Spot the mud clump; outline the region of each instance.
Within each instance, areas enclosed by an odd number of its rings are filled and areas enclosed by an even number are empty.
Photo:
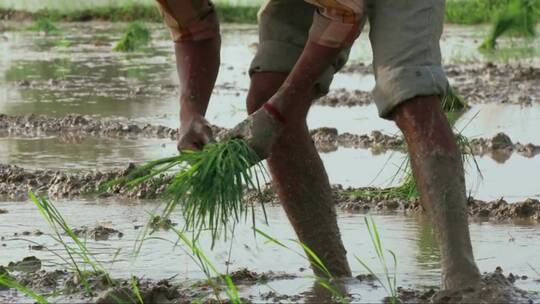
[[[242,268],[229,274],[229,276],[235,284],[249,285],[253,284],[264,283],[275,280],[285,280],[297,278],[297,276],[291,274],[283,273],[275,273],[271,271],[259,274],[259,273],[250,270],[246,268]]]
[[[491,146],[493,149],[500,150],[509,149],[513,149],[513,145],[512,141],[509,136],[503,133],[499,133],[494,137],[492,138],[491,142]]]
[[[117,230],[112,228],[99,225],[99,226],[92,228],[84,226],[80,228],[73,229],[73,233],[78,237],[90,238],[96,241],[101,241],[108,240],[112,237],[122,238],[124,235],[123,233]]]
[[[47,170],[40,170],[30,171],[13,165],[0,165],[0,197],[27,199],[27,190],[34,190],[47,189],[46,195],[53,198],[70,198],[80,196],[98,195],[104,197],[111,196],[127,198],[152,199],[159,199],[167,188],[172,176],[164,174],[135,187],[129,188],[121,184],[113,186],[108,189],[103,189],[103,184],[110,181],[127,175],[135,166],[131,165],[126,168],[109,172],[69,173]],[[335,185],[333,189],[335,200],[342,210],[354,212],[381,211],[415,213],[424,211],[417,198],[408,196],[391,188],[351,188],[345,189],[339,185]],[[503,200],[498,200],[487,202],[470,198],[468,203],[470,217],[483,220],[506,221],[512,219],[523,219],[540,222],[540,201],[533,199],[528,199],[521,202],[509,203]],[[246,193],[245,200],[249,203],[279,203],[275,190],[268,184],[260,193],[251,191]],[[376,145],[380,140],[376,138],[386,138],[379,135],[373,135],[366,141]],[[325,141],[334,136],[336,132],[330,131],[325,133]],[[160,221],[156,219],[156,225],[161,227]],[[165,223],[166,227],[174,223]],[[98,192],[101,188],[102,192]]]
[[[492,273],[487,273],[482,276],[481,282],[477,286],[459,290],[451,290],[441,291],[435,294],[432,299],[432,303],[438,303],[442,304],[449,303],[454,303],[458,304],[465,303],[521,303],[523,304],[534,303],[532,299],[528,296],[527,292],[516,287],[513,284],[509,279],[505,277],[500,266]]]
[[[470,145],[466,148],[468,152],[478,156],[489,155],[495,160],[501,163],[505,162],[515,152],[525,157],[529,157],[530,158],[540,154],[540,147],[531,143],[527,144],[513,143],[510,137],[504,133],[498,133],[492,139],[477,138],[470,140]]]
[[[319,128],[311,131],[310,134],[315,144],[320,152],[331,152],[337,150],[338,147],[370,149],[375,155],[390,150],[402,150],[405,148],[403,139],[401,137],[397,136],[386,135],[379,131],[374,131],[369,135],[359,135],[348,133],[339,134],[336,128]]]
[[[159,125],[139,124],[126,120],[102,119],[89,116],[69,115],[59,118],[38,115],[16,116],[9,116],[0,114],[0,136],[22,136],[26,137],[59,136],[68,140],[73,139],[79,140],[86,137],[135,138],[166,138],[175,140],[178,134],[178,130]],[[376,130],[368,135],[364,134],[338,133],[336,128],[323,127],[309,131],[319,152],[327,153],[335,151],[340,147],[366,149],[370,149],[373,154],[379,154],[390,150],[405,151],[406,146],[401,135],[388,135]],[[501,133],[490,139],[480,138],[472,139],[466,151],[479,156],[488,155],[500,162],[504,162],[515,152],[526,157],[533,157],[540,154],[540,147],[531,143],[525,144],[518,143],[514,144],[508,135]],[[213,133],[217,139],[222,139],[229,129],[211,126]]]
[[[325,106],[335,107],[342,106],[349,107],[370,105],[373,101],[373,97],[371,92],[357,90],[351,91],[344,89],[339,89],[334,91],[329,92],[328,95],[322,97],[316,100],[314,104]]]
[[[11,199],[26,199],[29,190],[38,191],[42,189],[46,189],[46,194],[53,198],[65,198],[90,194],[97,193],[102,196],[119,195],[131,198],[151,199],[156,198],[163,193],[171,177],[164,175],[133,188],[128,188],[121,184],[112,186],[108,189],[103,190],[103,185],[108,182],[125,176],[136,167],[132,163],[124,169],[117,170],[110,172],[102,172],[98,171],[79,173],[68,173],[50,170],[38,170],[32,171],[24,169],[20,167],[9,165],[0,165],[0,197]]]
[[[41,269],[42,265],[41,260],[40,260],[34,256],[29,256],[31,257],[26,257],[22,260],[18,262],[10,262],[7,266],[6,268],[10,271],[24,272],[31,273],[36,272]]]
[[[87,136],[98,136],[121,137],[137,136],[167,138],[176,138],[177,130],[162,126],[156,126],[148,124],[143,125],[134,123],[127,120],[115,120],[101,119],[85,115],[69,115],[58,118],[34,114],[23,116],[11,116],[0,114],[0,131],[6,135],[35,136],[63,134],[70,134],[72,135],[83,134]]]
[[[95,304],[131,303],[140,296],[144,303],[179,303],[176,301],[181,300],[181,303],[187,303],[184,296],[181,292],[179,286],[172,285],[168,280],[163,280],[156,283],[148,280],[143,281],[136,278],[137,294],[134,290],[132,282],[127,280],[121,282],[116,286],[108,289],[100,293],[95,300]]]
[[[407,198],[394,195],[386,189],[372,188],[343,189],[339,186],[334,188],[334,193],[338,206],[341,210],[352,212],[361,212],[376,211],[383,212],[387,211],[411,213],[423,213],[424,211],[418,198]],[[530,198],[520,202],[509,203],[502,199],[488,202],[469,198],[468,205],[469,214],[472,219],[487,220],[501,222],[520,219],[538,223],[540,223],[540,201]]]
[[[154,230],[168,230],[173,227],[177,225],[177,224],[172,222],[169,218],[165,218],[160,216],[153,216],[150,221],[150,227]]]
[[[9,212],[5,209],[1,209],[0,207],[0,215],[2,214],[6,214]]]
[[[469,201],[469,208],[471,216],[483,219],[495,219],[500,221],[510,219],[525,219],[540,222],[540,201],[530,198],[524,201],[510,204],[502,199],[491,202],[487,202],[471,199]]]
[[[79,115],[73,114],[60,117],[53,117],[33,114],[22,116],[11,116],[0,113],[0,135],[7,136],[18,136],[31,137],[57,135],[82,137],[85,136],[96,136],[118,138],[165,138],[176,139],[179,130],[160,125],[144,124],[136,123],[126,119],[107,119],[99,118],[87,115]],[[221,134],[224,130],[216,126],[211,126],[215,134]]]
[[[35,229],[37,230],[30,231],[26,230],[22,232],[18,233],[20,232],[13,233],[15,234],[12,235],[16,237],[20,235],[23,236],[40,236],[44,234],[42,231]]]
[[[540,85],[540,68],[532,66],[523,66],[519,64],[501,64],[487,63],[485,64],[450,64],[444,66],[445,71],[459,95],[468,103],[485,104],[483,103],[514,104],[528,106],[540,102],[540,93],[537,89]],[[370,103],[372,99],[368,92],[356,93],[348,93],[344,90],[339,90],[330,93],[328,97],[322,98],[318,102],[323,105],[338,106],[364,105]],[[372,70],[371,66],[362,64],[350,64],[342,69],[342,72],[347,73],[372,74]]]

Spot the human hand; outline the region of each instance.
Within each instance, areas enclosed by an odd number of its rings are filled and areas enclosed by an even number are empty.
[[[257,154],[261,160],[268,158],[275,143],[284,126],[285,121],[279,112],[271,105],[267,103],[262,107],[236,126],[224,136],[225,140],[229,139],[240,138],[245,140],[248,144]]]
[[[177,147],[178,151],[187,150],[199,150],[203,149],[205,145],[214,141],[213,133],[209,123],[203,116],[198,115],[194,116],[186,123],[182,122],[181,126],[178,133],[177,140]]]

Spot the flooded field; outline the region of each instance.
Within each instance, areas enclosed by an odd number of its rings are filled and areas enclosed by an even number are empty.
[[[175,154],[174,130],[178,124],[178,88],[172,48],[166,32],[160,24],[152,24],[152,45],[142,51],[126,55],[110,51],[126,24],[92,22],[61,24],[61,34],[49,37],[18,29],[27,26],[8,22],[6,32],[0,32],[0,115],[0,164],[16,166],[29,173],[47,169],[64,174],[89,174],[126,168],[129,163],[139,163]],[[501,41],[502,50],[495,54],[481,54],[477,49],[488,27],[447,26],[442,42],[443,56],[452,85],[471,105],[454,127],[472,141],[480,173],[471,163],[466,167],[469,195],[477,200],[492,201],[503,198],[509,204],[540,198],[540,39],[507,38]],[[334,140],[330,148],[324,148],[324,141],[315,139],[332,184],[348,188],[397,186],[401,181],[394,176],[406,157],[401,144],[379,142],[377,138],[384,135],[399,142],[399,131],[393,123],[380,119],[368,93],[375,84],[370,66],[371,52],[365,33],[353,48],[350,64],[336,77],[328,97],[314,105],[307,120],[311,129],[336,128],[336,134],[366,135],[370,142],[366,145]],[[137,257],[133,253],[133,247],[149,217],[160,205],[159,199],[137,200],[115,195],[107,198],[69,195],[53,202],[73,228],[109,228],[109,234],[96,240],[94,233],[89,237],[88,248],[102,261],[113,277],[127,279],[132,275],[153,281],[167,280],[182,286],[182,292],[193,291],[190,300],[205,293],[192,285],[206,277],[180,246],[173,246],[178,236],[170,230],[161,230],[145,243]],[[221,272],[232,272],[245,268],[258,274],[269,274],[270,279],[239,283],[239,295],[254,301],[326,303],[315,286],[306,259],[254,235],[249,221],[236,227],[234,238],[218,243],[212,251],[208,237],[202,236],[201,247]],[[503,222],[474,219],[470,225],[476,260],[482,272],[492,272],[500,265],[507,275],[514,274],[516,286],[528,291],[534,299],[540,299],[540,227],[537,220],[514,218]],[[373,209],[370,213],[377,224],[385,247],[396,252],[398,287],[420,291],[439,288],[440,277],[439,250],[433,231],[424,215],[406,213],[399,210],[380,212]],[[63,268],[64,249],[51,238],[47,223],[34,204],[25,199],[15,199],[0,191],[0,266],[34,255],[48,273]],[[223,28],[222,66],[207,118],[219,128],[231,128],[246,117],[244,106],[249,80],[247,69],[256,49],[257,32],[254,26],[229,26]],[[368,273],[355,259],[355,255],[373,266],[376,273],[382,272],[364,222],[367,213],[341,210],[337,216],[355,276]],[[267,206],[268,226],[263,221],[262,210],[257,209],[257,227],[278,240],[285,242],[295,236],[282,209],[275,204]],[[354,303],[380,303],[387,294],[378,284],[361,278],[344,282],[346,292]],[[33,302],[20,294],[0,289],[0,303]],[[0,185],[25,192],[28,185],[19,180],[9,180],[9,172]],[[183,221],[179,212],[171,218],[181,228]],[[64,295],[56,295],[53,302],[71,302]],[[96,123],[89,129],[90,120],[108,123],[109,130]],[[496,146],[500,139],[499,133],[505,133],[503,149]],[[30,114],[40,115],[41,123],[34,123]],[[62,120],[73,128],[58,128]],[[95,299],[81,297],[80,301],[94,303]]]

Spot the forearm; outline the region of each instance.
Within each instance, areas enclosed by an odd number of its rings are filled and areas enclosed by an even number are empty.
[[[212,91],[214,87],[218,72],[220,63],[220,38],[217,36],[213,38],[199,41],[184,41],[175,43],[175,49],[177,60],[177,70],[179,75],[181,96],[180,97],[180,104],[181,108],[180,115],[181,122],[187,122],[194,115],[205,116]]]
[[[332,65],[343,48],[327,47],[312,41],[308,41],[301,56],[278,92],[278,95],[281,96],[283,101],[288,100],[288,97],[294,98],[299,95],[305,94],[310,90],[311,90],[317,81],[326,70]],[[278,104],[277,106],[281,108],[285,104]]]
[[[323,73],[334,64],[340,53],[345,49],[351,46],[360,33],[363,23],[363,8],[361,5],[354,10],[344,11],[336,11],[320,10],[315,14],[313,23],[309,34],[309,38],[299,59],[289,74],[285,82],[276,95],[277,98],[272,98],[272,104],[282,112],[286,113],[292,107],[294,107],[294,102],[287,102],[287,100],[294,100],[300,95],[312,90],[314,86]]]
[[[217,76],[220,63],[220,44],[219,25],[214,6],[209,0],[183,1],[171,0],[156,0],[168,27],[175,45],[176,60],[181,92],[180,102],[181,106],[180,117],[182,123],[187,123],[196,116],[204,116]]]

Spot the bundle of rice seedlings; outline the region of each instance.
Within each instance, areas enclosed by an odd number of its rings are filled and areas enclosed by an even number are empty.
[[[131,23],[124,34],[121,39],[114,48],[115,51],[124,52],[132,52],[136,50],[149,44],[151,37],[150,31],[144,23],[137,21]]]
[[[500,11],[496,16],[494,21],[493,28],[489,37],[484,41],[480,47],[480,49],[491,50],[495,49],[496,45],[496,40],[502,35],[508,32],[521,36],[530,37],[535,36],[535,28],[536,22],[534,16],[534,8],[533,1],[529,0],[510,0],[507,6]]]
[[[185,151],[178,155],[153,161],[135,169],[125,177],[107,184],[106,188],[119,183],[132,188],[172,169],[178,168],[165,192],[167,204],[163,213],[163,218],[168,218],[178,205],[181,206],[185,220],[185,229],[193,232],[196,237],[204,230],[208,229],[211,234],[213,243],[224,233],[226,238],[228,224],[247,218],[248,213],[251,209],[253,225],[255,222],[254,205],[249,206],[243,199],[246,189],[251,188],[261,192],[261,187],[266,181],[266,172],[257,155],[243,139],[233,139],[225,142],[210,144],[200,151]],[[263,204],[263,211],[266,216]]]

